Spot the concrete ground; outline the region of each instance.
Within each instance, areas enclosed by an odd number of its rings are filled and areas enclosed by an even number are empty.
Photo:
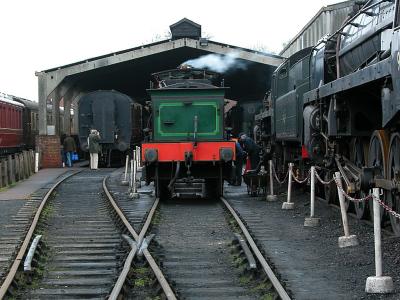
[[[8,188],[0,192],[0,206],[2,201],[23,200],[29,199],[30,195],[40,188],[53,180],[67,171],[72,169],[70,168],[56,168],[54,169],[43,169],[38,172],[22,182],[18,182],[15,186]]]
[[[315,207],[316,216],[321,219],[321,227],[304,227],[305,218],[309,216],[310,210],[310,195],[305,190],[295,189],[292,194],[295,205],[294,210],[281,210],[282,202],[286,200],[286,193],[279,194],[277,202],[267,202],[265,196],[259,197],[248,197],[244,186],[240,187],[227,187],[225,196],[238,212],[265,253],[266,258],[274,267],[294,299],[400,299],[399,252],[400,238],[383,233],[383,273],[393,278],[395,289],[394,293],[386,295],[365,294],[365,285],[367,277],[375,275],[374,256],[373,227],[354,218],[349,218],[350,233],[357,235],[360,245],[355,247],[343,248],[338,248],[338,237],[344,236],[339,209],[334,208],[323,202],[317,201]],[[282,187],[281,191],[285,191],[286,187]]]

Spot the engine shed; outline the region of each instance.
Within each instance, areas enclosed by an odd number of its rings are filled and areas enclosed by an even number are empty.
[[[248,131],[251,127],[254,114],[262,105],[262,100],[266,92],[270,87],[271,74],[282,61],[282,57],[209,40],[201,37],[201,25],[185,18],[170,26],[171,35],[170,39],[165,40],[92,58],[39,72],[37,71],[39,95],[39,143],[42,152],[49,147],[45,146],[59,136],[61,127],[65,128],[65,133],[71,133],[71,124],[70,111],[84,94],[97,90],[115,90],[128,95],[138,102],[143,103],[149,98],[145,90],[149,88],[150,74],[163,70],[175,68],[189,60],[198,58],[210,54],[215,54],[221,57],[233,54],[235,63],[241,67],[234,67],[221,72],[225,80],[225,86],[230,87],[227,91],[226,98],[237,101],[240,108],[240,119],[242,130]],[[51,103],[54,123],[48,125],[46,115],[47,103]],[[62,127],[59,123],[60,102],[63,103],[65,113]],[[54,162],[49,161],[45,166],[59,165],[56,159]]]

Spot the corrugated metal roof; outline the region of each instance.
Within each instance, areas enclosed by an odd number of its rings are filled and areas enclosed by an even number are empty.
[[[284,48],[280,51],[279,55],[283,55],[307,30],[310,26],[314,24],[319,17],[325,12],[330,12],[354,6],[356,4],[356,0],[347,0],[349,1],[345,1],[330,5],[321,8],[307,24],[300,30],[298,34],[296,34]],[[318,36],[317,39],[321,38],[323,36]],[[309,46],[311,45],[306,45]],[[296,49],[299,50],[301,49]]]

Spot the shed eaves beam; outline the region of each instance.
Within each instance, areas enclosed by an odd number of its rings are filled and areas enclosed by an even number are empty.
[[[248,51],[244,49],[227,45],[216,43],[209,41],[207,46],[200,46],[198,40],[187,38],[183,38],[178,40],[171,40],[163,43],[136,48],[130,51],[112,54],[98,59],[88,60],[85,62],[79,64],[62,67],[56,70],[40,72],[46,74],[48,87],[52,91],[65,77],[116,64],[125,62],[179,48],[187,47],[220,54],[226,54],[236,52],[239,58],[259,63],[273,66],[277,66],[281,64],[282,60],[280,57],[272,55],[266,55],[258,52]]]
[[[39,89],[39,130],[40,134],[47,134],[46,109],[46,101],[49,96],[63,81],[66,77],[109,66],[168,51],[180,48],[186,47],[203,50],[211,53],[224,54],[235,52],[238,58],[262,64],[273,66],[278,66],[282,61],[281,57],[273,55],[266,55],[261,53],[210,41],[204,46],[200,46],[199,41],[194,39],[186,38],[175,40],[170,40],[163,43],[159,43],[132,49],[131,51],[121,52],[112,54],[95,59],[89,59],[84,62],[66,66],[47,71],[37,72]]]

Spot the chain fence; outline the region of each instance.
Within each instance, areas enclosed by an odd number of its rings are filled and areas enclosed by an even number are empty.
[[[293,178],[297,183],[302,184],[306,182],[307,182],[307,181],[310,177],[311,172],[310,169],[307,175],[304,179],[299,179],[293,172],[293,170],[291,170],[291,173]]]
[[[281,185],[286,182],[287,179],[289,174],[289,170],[287,171],[285,176],[283,180],[280,180],[277,174],[275,168],[275,166],[272,162],[272,166],[273,174],[275,178],[278,183],[279,184]]]
[[[400,214],[394,210],[383,201],[372,194],[369,194],[361,198],[357,198],[353,197],[346,193],[342,186],[340,181],[341,177],[337,178],[333,175],[332,179],[327,181],[323,180],[320,175],[317,171],[314,172],[315,176],[320,183],[324,185],[329,185],[334,181],[337,187],[344,197],[350,201],[355,202],[364,202],[368,201],[372,199],[376,200],[379,204],[382,207],[391,215],[396,218],[400,219]],[[300,179],[294,174],[293,170],[288,170],[283,180],[280,180],[276,172],[275,166],[276,165],[272,164],[273,175],[278,183],[281,184],[285,183],[288,178],[289,172],[290,171],[293,178],[297,183],[302,184],[306,182],[306,181],[310,179],[311,171],[309,170],[308,174],[304,179]],[[319,167],[316,167],[316,170],[323,170]]]

